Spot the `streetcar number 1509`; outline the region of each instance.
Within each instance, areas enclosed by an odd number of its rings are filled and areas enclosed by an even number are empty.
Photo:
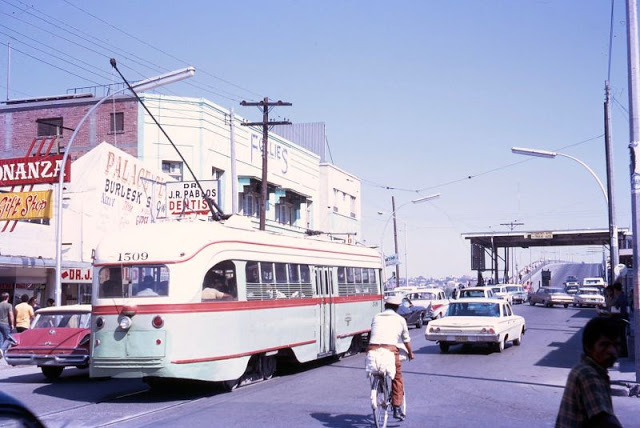
[[[147,260],[149,256],[147,252],[126,252],[122,253],[119,253],[119,257],[118,261],[126,262],[129,261],[140,261]]]

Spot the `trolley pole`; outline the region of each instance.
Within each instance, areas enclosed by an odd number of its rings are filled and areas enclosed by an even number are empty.
[[[269,107],[278,106],[291,106],[292,103],[280,101],[274,102],[270,102],[267,96],[261,102],[252,102],[242,101],[239,105],[246,106],[257,106],[263,108],[263,118],[262,122],[249,122],[241,123],[242,126],[262,126],[263,131],[262,148],[262,174],[261,193],[260,216],[260,230],[266,230],[266,206],[268,202],[267,168],[268,152],[268,136],[269,126],[278,125],[290,125],[291,121],[273,121],[269,122],[268,116],[270,111]]]
[[[399,263],[397,263],[398,259],[398,245],[397,228],[396,213],[395,200],[392,194],[392,201],[393,219],[394,235],[394,239],[396,259],[395,271],[396,275],[396,287],[400,286],[399,285],[399,276],[400,270]]]

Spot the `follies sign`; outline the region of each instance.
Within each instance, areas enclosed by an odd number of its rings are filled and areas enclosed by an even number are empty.
[[[31,219],[47,219],[51,218],[52,209],[51,206],[51,198],[52,192],[49,190],[45,191],[15,192],[0,193],[0,221],[20,220]]]
[[[58,183],[59,179],[59,174],[62,163],[63,155],[53,155],[49,156],[41,156],[24,158],[0,159],[0,187],[21,185],[44,184]],[[70,182],[70,162],[65,163],[64,182]]]

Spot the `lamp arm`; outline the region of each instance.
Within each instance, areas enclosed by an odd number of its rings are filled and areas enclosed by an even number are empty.
[[[588,171],[593,177],[597,182],[601,190],[604,197],[606,203],[608,204],[608,197],[607,192],[602,182],[592,169],[585,163],[579,159],[567,154],[556,152],[556,156],[560,156],[568,158],[573,160],[581,165],[588,170]]]

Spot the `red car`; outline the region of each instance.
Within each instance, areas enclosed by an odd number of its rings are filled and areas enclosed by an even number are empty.
[[[5,361],[11,365],[37,365],[49,380],[53,380],[59,377],[65,367],[70,366],[81,368],[87,368],[89,364],[91,305],[71,305],[67,306],[42,308],[36,311],[35,317],[29,330],[10,336],[11,344],[5,353]]]

